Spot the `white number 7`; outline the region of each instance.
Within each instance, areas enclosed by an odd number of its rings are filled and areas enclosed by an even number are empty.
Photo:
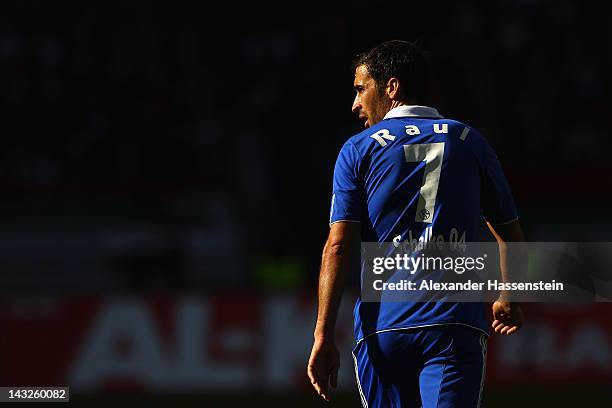
[[[438,143],[403,145],[406,162],[420,162],[425,161],[425,165],[423,179],[420,190],[420,194],[416,211],[415,222],[432,223],[434,211],[444,153],[444,142]]]

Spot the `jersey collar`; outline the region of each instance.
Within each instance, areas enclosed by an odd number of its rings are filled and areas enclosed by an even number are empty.
[[[413,117],[440,118],[444,118],[438,112],[435,108],[425,106],[415,105],[403,105],[392,109],[385,115],[384,119],[396,118],[403,117]]]

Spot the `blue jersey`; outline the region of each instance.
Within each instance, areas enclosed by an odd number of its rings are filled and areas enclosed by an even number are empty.
[[[330,223],[341,221],[361,222],[362,242],[403,242],[421,237],[444,237],[445,243],[454,237],[466,242],[480,241],[483,218],[494,224],[508,223],[518,217],[511,193],[497,157],[485,138],[475,130],[459,122],[443,118],[435,109],[422,106],[402,106],[389,111],[384,120],[352,137],[342,147],[335,165]],[[379,331],[444,324],[463,324],[489,333],[482,303],[424,302],[363,302],[358,298],[355,308],[355,334],[357,340]]]

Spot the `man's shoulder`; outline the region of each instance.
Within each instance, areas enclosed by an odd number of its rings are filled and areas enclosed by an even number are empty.
[[[383,136],[394,133],[390,130],[396,131],[402,124],[398,122],[391,122],[388,120],[384,120],[353,135],[346,141],[346,144],[351,144],[359,151],[364,148],[370,145],[374,136]]]
[[[369,137],[374,134],[387,127],[389,126],[385,126],[386,122],[387,121],[380,121],[374,125],[367,128],[365,128],[361,131],[353,135],[349,140],[353,139],[355,141],[368,138]]]
[[[361,155],[363,154],[363,150],[366,146],[367,141],[370,136],[378,131],[378,124],[371,127],[363,129],[363,130],[350,136],[344,143],[341,150],[350,150],[357,151]]]

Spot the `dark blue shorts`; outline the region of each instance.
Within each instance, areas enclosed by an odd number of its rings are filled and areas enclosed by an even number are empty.
[[[444,407],[461,408],[474,408],[480,406],[486,359],[486,346],[487,336],[481,331],[462,325],[440,325],[430,327],[388,331],[368,336],[354,347],[353,354],[359,390],[364,407],[369,408],[409,407],[438,408]]]

